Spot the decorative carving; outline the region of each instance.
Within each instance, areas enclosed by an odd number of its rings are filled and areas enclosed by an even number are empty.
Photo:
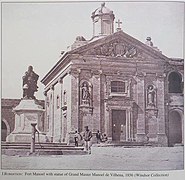
[[[81,71],[80,69],[71,69],[70,74],[71,75],[76,78],[78,78]]]
[[[122,57],[131,58],[140,57],[141,53],[139,51],[135,46],[128,44],[124,42],[119,42],[118,40],[114,41],[108,43],[91,49],[92,50],[87,51],[87,54],[96,55],[110,56],[117,57]]]
[[[167,62],[164,64],[164,68],[163,68],[165,73],[167,73],[171,71],[176,71],[177,70],[177,66],[169,64],[169,62]]]
[[[146,114],[145,112],[146,118],[150,118],[155,117],[157,118],[158,114],[158,110],[156,109],[150,109],[146,110]]]
[[[88,79],[92,78],[92,71],[90,70],[81,70],[80,74],[80,78],[83,79]]]
[[[52,85],[51,88],[51,90],[54,90],[54,85]]]

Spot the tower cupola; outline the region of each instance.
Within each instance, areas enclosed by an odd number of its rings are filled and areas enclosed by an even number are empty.
[[[103,3],[102,2],[101,7],[98,8],[93,12],[91,17],[93,22],[93,37],[102,36],[110,35],[110,34],[114,33],[114,21],[115,17],[112,10],[108,9],[105,5],[105,3]]]

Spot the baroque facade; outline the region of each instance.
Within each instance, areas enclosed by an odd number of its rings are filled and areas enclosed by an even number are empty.
[[[108,142],[130,142],[134,141],[141,142],[147,142],[161,146],[172,146],[178,143],[183,143],[183,69],[184,63],[183,59],[175,59],[169,58],[162,54],[158,48],[154,47],[150,37],[148,37],[145,44],[130,36],[122,31],[118,25],[117,32],[114,32],[114,16],[113,11],[109,10],[103,3],[100,8],[96,9],[91,16],[93,23],[93,35],[92,39],[88,40],[81,36],[77,37],[70,50],[63,54],[61,58],[45,76],[41,81],[45,86],[45,106],[46,110],[44,128],[51,142],[72,142],[75,129],[82,133],[84,126],[88,126],[94,134],[98,129],[102,133],[106,133],[108,137]]]

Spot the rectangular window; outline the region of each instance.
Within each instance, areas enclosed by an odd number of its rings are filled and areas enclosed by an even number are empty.
[[[125,93],[125,82],[119,81],[112,81],[111,84],[111,92],[116,93]]]

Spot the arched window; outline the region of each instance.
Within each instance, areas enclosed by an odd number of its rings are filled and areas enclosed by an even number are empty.
[[[180,74],[176,72],[171,72],[168,78],[168,92],[171,93],[182,93],[182,88],[181,81],[182,83],[182,78]]]
[[[116,93],[125,93],[126,91],[126,89],[125,82],[121,81],[112,81],[111,84],[111,92]]]

